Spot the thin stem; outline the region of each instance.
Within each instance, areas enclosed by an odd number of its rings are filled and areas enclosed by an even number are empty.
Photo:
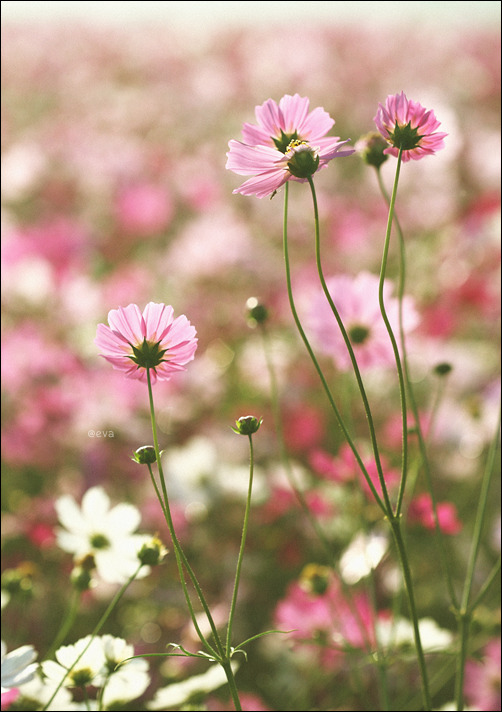
[[[431,469],[417,404],[410,378],[403,324],[402,306],[405,286],[405,269],[406,265],[404,236],[397,216],[394,211],[393,221],[396,227],[399,239],[399,247],[400,270],[398,291],[399,305],[399,328],[405,381],[411,409],[414,417],[419,449],[428,491],[431,497],[435,530],[439,553],[451,602],[454,607],[458,607],[457,601],[444,544],[443,534],[441,530],[437,513],[437,505],[432,480]],[[396,510],[396,516],[400,516],[402,512],[404,492],[407,479],[402,478],[400,485]],[[390,209],[390,199],[383,183],[380,170],[377,169],[378,183],[383,196]]]
[[[349,445],[377,503],[385,515],[389,515],[387,509],[378,493],[365,467],[339,412],[323,373],[304,331],[297,313],[292,292],[287,232],[288,198],[289,184],[285,183],[285,189],[283,235],[283,242],[288,295],[291,311],[297,328],[321,381],[322,385],[342,431],[346,440]]]
[[[81,592],[77,590],[74,590],[67,613],[58,632],[47,653],[46,654],[44,659],[47,660],[53,657],[54,653],[64,641],[75,620],[77,614],[81,596]]]
[[[219,655],[223,657],[224,653],[218,633],[208,606],[196,577],[183,551],[176,535],[169,505],[169,501],[161,461],[157,431],[150,372],[147,368],[147,377],[152,429],[156,458],[164,501],[159,497],[172,539],[181,582],[193,624],[200,639],[211,654],[218,658],[218,654],[208,642],[199,627],[187,587],[183,570],[184,565],[195,588],[206,615],[211,628]],[[156,491],[159,496],[158,487]]]
[[[351,342],[339,313],[335,305],[326,283],[322,267],[320,252],[320,237],[318,207],[317,202],[316,193],[312,176],[309,176],[308,180],[311,190],[314,210],[315,230],[315,238],[316,260],[319,277],[325,295],[337,322],[349,354],[367,418],[372,446],[379,479],[388,514],[390,515],[393,511],[383,473],[373,419],[370,407],[358,365]]]
[[[402,418],[402,464],[400,485],[398,495],[398,501],[395,514],[399,515],[406,485],[408,456],[408,434],[406,393],[404,376],[398,347],[385,307],[383,295],[390,242],[391,231],[394,218],[395,206],[402,156],[402,148],[400,148],[397,161],[396,172],[391,196],[389,204],[388,219],[381,265],[379,285],[379,301],[380,309],[392,346],[398,375]]]
[[[414,633],[415,644],[422,683],[422,693],[425,709],[429,712],[432,708],[426,664],[419,629],[418,618],[413,589],[413,584],[406,550],[401,530],[401,522],[400,518],[392,518],[390,522],[396,544],[403,573]]]
[[[245,511],[242,530],[241,541],[237,562],[234,586],[227,628],[226,649],[226,656],[230,659],[231,647],[231,639],[233,620],[235,612],[239,584],[242,564],[248,526],[251,502],[254,466],[254,453],[253,448],[252,435],[248,434],[250,453],[250,467],[249,480]]]
[[[61,681],[54,691],[51,697],[43,708],[43,711],[47,710],[58,692],[61,688],[65,680],[88,649],[92,642],[99,632],[131,583],[134,581],[143,565],[141,562],[135,571],[123,585],[116,594],[110,603],[91,634],[88,643],[83,649],[69,668]]]
[[[496,431],[490,447],[481,485],[481,489],[476,516],[470,554],[468,562],[460,609],[457,613],[459,622],[459,630],[461,643],[457,662],[456,691],[457,709],[462,712],[464,705],[464,698],[463,694],[465,663],[467,655],[467,645],[474,605],[469,606],[469,600],[471,595],[474,578],[475,567],[479,550],[485,517],[492,475],[494,470],[495,459],[500,437],[501,413],[499,409]],[[495,569],[493,569],[487,582],[491,583]],[[487,591],[488,585],[483,588],[483,594]]]

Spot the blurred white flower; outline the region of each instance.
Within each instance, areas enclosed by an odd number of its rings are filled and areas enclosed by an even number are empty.
[[[148,664],[146,660],[138,658],[126,661],[116,669],[116,667],[121,661],[134,656],[134,649],[132,645],[127,644],[125,640],[109,635],[105,635],[100,638],[106,662],[106,667],[110,676],[105,684],[102,701],[107,708],[116,703],[129,701],[138,698],[146,689],[151,681],[148,670]]]
[[[348,547],[342,555],[340,561],[340,572],[342,577],[347,584],[353,585],[366,576],[374,569],[378,566],[388,548],[388,541],[386,536],[382,534],[372,533],[368,535],[360,531],[353,539]]]
[[[398,618],[393,620],[379,620],[376,624],[376,633],[378,641],[383,648],[406,646],[414,646],[414,634],[412,622],[407,619],[402,618]],[[453,636],[451,632],[440,628],[432,618],[421,618],[418,625],[422,644],[424,652],[429,652],[443,650],[451,646],[453,640]]]
[[[163,710],[167,708],[172,708],[176,709],[185,702],[193,695],[199,693],[207,693],[217,689],[226,683],[227,679],[223,669],[219,664],[212,667],[205,673],[191,677],[181,682],[171,684],[158,690],[153,700],[147,704],[147,708],[151,710]],[[234,661],[231,664],[234,674],[238,667],[238,663]]]
[[[138,567],[139,563],[137,555],[143,544],[151,539],[148,535],[133,534],[140,522],[141,516],[139,510],[132,504],[122,503],[110,508],[110,500],[102,487],[97,486],[89,489],[83,496],[80,508],[72,496],[64,495],[56,501],[55,506],[60,522],[66,529],[60,529],[57,534],[58,545],[64,550],[73,554],[76,561],[88,555],[93,555],[98,574],[108,583],[125,583]],[[151,569],[145,565],[138,574],[138,578],[146,576]]]
[[[44,708],[51,712],[67,712],[73,709],[72,702],[72,696],[69,690],[64,687],[60,687],[58,691],[54,694],[60,682],[51,681],[47,678],[43,679],[40,675],[35,675],[31,681],[19,686],[20,697],[23,700],[25,709],[34,708],[35,703],[38,708]],[[55,695],[49,705],[48,702]]]
[[[33,678],[38,667],[38,663],[33,662],[38,655],[32,645],[24,645],[7,653],[7,645],[1,640],[1,692],[3,693],[24,683],[27,682]]]

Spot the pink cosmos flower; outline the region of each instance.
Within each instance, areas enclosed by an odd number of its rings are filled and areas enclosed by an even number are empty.
[[[243,142],[230,140],[226,168],[238,174],[253,176],[232,192],[247,195],[256,195],[259,199],[272,194],[290,179],[302,182],[337,156],[348,156],[355,152],[355,149],[339,149],[351,139],[342,141],[337,137],[324,137],[336,122],[319,106],[309,113],[309,99],[296,94],[283,96],[278,105],[272,98],[266,101],[255,109],[258,125],[245,123],[242,130]]]
[[[444,138],[449,134],[434,132],[440,125],[432,110],[428,111],[418,103],[407,99],[403,91],[401,94],[389,95],[384,106],[380,103],[374,121],[383,138],[392,146],[384,150],[384,154],[391,154],[397,157],[399,152],[399,148],[403,149],[401,161],[418,160],[426,155],[433,154],[444,147]]]
[[[421,525],[425,528],[431,530],[435,530],[435,522],[432,501],[430,494],[425,493],[416,497],[410,502],[409,511],[409,515],[410,521]],[[458,519],[457,510],[454,504],[450,502],[438,502],[436,508],[437,516],[440,529],[444,534],[453,535],[459,533],[462,529],[462,522]]]
[[[388,333],[380,312],[378,296],[379,288],[379,278],[375,275],[363,271],[356,276],[340,275],[325,279],[328,289],[349,337],[359,368],[364,369],[391,366],[394,362],[394,356]],[[321,351],[333,358],[337,367],[341,370],[346,370],[352,367],[346,346],[330,306],[323,292],[319,291],[311,300],[308,309],[307,322],[309,330]],[[384,300],[389,320],[395,335],[398,329],[399,299],[391,297],[392,285],[387,281],[384,286]],[[405,297],[403,301],[403,326],[405,334],[413,330],[418,325],[418,317],[411,298]]]
[[[185,364],[192,360],[197,346],[196,331],[184,315],[174,318],[172,306],[149,302],[142,313],[137,305],[133,304],[110,311],[108,317],[109,326],[102,324],[98,325],[95,343],[102,351],[101,355],[117,369],[125,372],[127,377],[146,381],[148,369],[153,383],[159,380],[170,380],[173,373],[184,370]]]

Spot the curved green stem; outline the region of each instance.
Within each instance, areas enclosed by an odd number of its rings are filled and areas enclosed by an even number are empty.
[[[372,414],[358,365],[350,339],[326,283],[322,267],[320,252],[320,237],[318,207],[316,193],[312,176],[307,179],[311,189],[314,210],[315,230],[315,240],[316,262],[320,281],[325,295],[337,322],[349,354],[366,415],[370,432],[370,437],[379,480],[388,514],[390,515],[393,511],[384,477]]]
[[[406,485],[408,456],[408,434],[406,393],[404,376],[398,346],[386,311],[383,294],[390,242],[391,231],[394,218],[395,206],[402,156],[402,150],[400,147],[398,156],[395,177],[389,205],[388,218],[381,265],[379,285],[379,306],[392,346],[398,375],[402,418],[402,463],[401,476],[396,514],[399,515]]]
[[[388,514],[387,509],[376,489],[348,431],[334,400],[324,375],[301,324],[296,308],[292,292],[291,277],[287,233],[287,224],[289,184],[285,183],[285,189],[283,235],[283,243],[288,295],[291,311],[298,331],[311,359],[321,381],[324,390],[346,440],[350,447],[373,495],[384,515]]]
[[[224,652],[215,624],[208,606],[197,579],[182,549],[176,534],[170,510],[169,501],[162,467],[158,439],[150,372],[147,368],[147,377],[151,419],[152,431],[155,453],[163,497],[159,499],[169,530],[172,539],[181,582],[193,624],[202,643],[215,658],[224,657]],[[214,638],[218,653],[214,650],[205,637],[199,627],[187,587],[183,570],[184,565],[195,588],[208,620]],[[155,487],[158,497],[160,491]]]
[[[226,655],[229,660],[231,653],[231,639],[233,620],[235,612],[239,584],[242,564],[248,526],[251,503],[251,499],[254,467],[254,457],[252,435],[248,435],[250,451],[250,468],[249,481],[244,519],[243,524],[240,547],[238,556],[234,586],[227,628],[226,649]]]
[[[439,523],[437,512],[437,504],[433,486],[430,463],[416,400],[410,378],[403,324],[402,304],[404,295],[406,267],[404,236],[397,216],[394,211],[394,223],[397,229],[400,247],[399,251],[400,269],[398,290],[399,308],[399,327],[404,375],[411,409],[414,417],[420,455],[428,492],[431,498],[437,543],[442,566],[445,576],[446,583],[452,604],[456,609],[458,605],[444,544],[444,538]],[[402,511],[406,480],[402,477],[399,490],[395,516],[401,515]],[[380,189],[390,211],[390,199],[383,183],[380,170],[377,168],[377,176]]]

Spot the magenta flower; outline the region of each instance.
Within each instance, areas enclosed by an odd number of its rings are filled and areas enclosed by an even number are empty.
[[[402,149],[402,161],[418,160],[427,155],[432,154],[444,147],[444,138],[449,134],[434,132],[440,125],[432,110],[428,111],[418,103],[407,99],[403,91],[401,94],[389,95],[384,106],[380,103],[374,120],[379,131],[383,137],[391,146],[384,150],[384,154],[391,154],[397,157],[401,147]]]
[[[309,113],[309,99],[296,94],[283,96],[278,105],[272,98],[255,108],[258,125],[245,123],[242,130],[243,142],[230,140],[226,168],[240,175],[250,175],[254,176],[232,192],[247,195],[255,195],[260,198],[271,195],[290,179],[303,182],[337,156],[347,156],[354,153],[354,149],[339,150],[349,139],[342,141],[337,137],[324,137],[336,122],[319,106]]]
[[[133,304],[110,311],[108,317],[109,326],[102,324],[98,325],[95,343],[102,351],[101,355],[117,369],[125,372],[126,377],[147,381],[147,369],[154,384],[158,380],[170,380],[173,373],[184,370],[185,364],[192,360],[197,346],[196,331],[184,315],[174,318],[172,306],[150,302],[141,314],[139,307]]]

